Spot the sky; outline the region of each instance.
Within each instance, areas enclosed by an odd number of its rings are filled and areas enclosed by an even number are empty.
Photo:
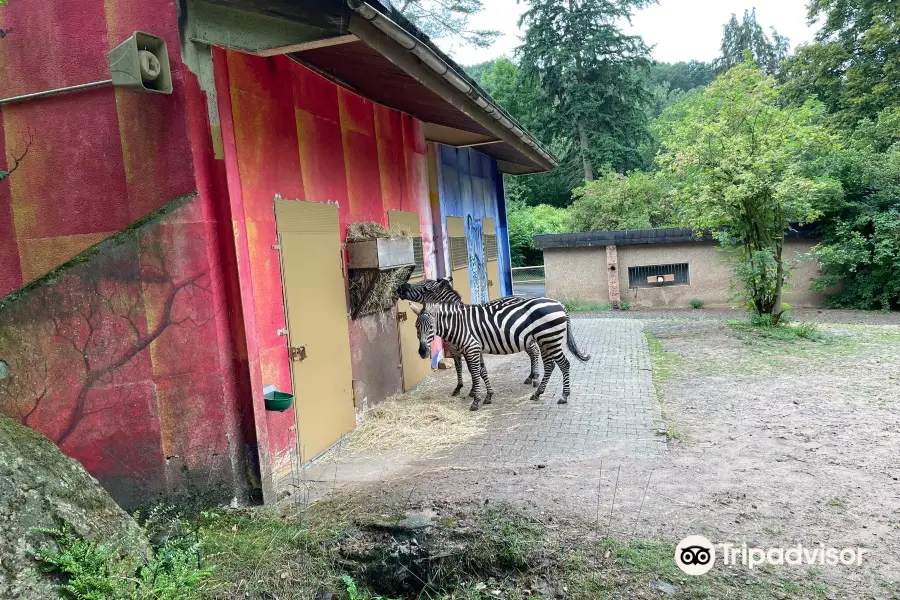
[[[745,9],[756,8],[757,20],[768,33],[771,25],[781,34],[788,37],[792,50],[799,44],[811,41],[817,28],[807,25],[805,0],[659,0],[659,4],[637,12],[633,18],[631,27],[624,27],[631,33],[641,35],[649,46],[654,46],[652,53],[655,60],[667,62],[696,60],[709,61],[718,56],[723,26],[734,12],[741,17]],[[486,9],[474,18],[471,24],[473,28],[500,30],[504,35],[489,49],[480,49],[449,44],[444,40],[438,40],[439,45],[461,65],[470,65],[506,55],[511,56],[513,51],[520,43],[517,21],[525,6],[513,0],[483,0]]]

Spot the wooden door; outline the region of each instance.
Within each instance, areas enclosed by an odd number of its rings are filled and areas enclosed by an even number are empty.
[[[485,260],[487,277],[488,295],[491,301],[500,298],[501,294],[500,287],[499,254],[498,239],[496,234],[495,223],[492,218],[483,218],[483,233]]]
[[[342,254],[337,206],[323,203],[275,200],[275,208],[279,243],[281,250],[281,266],[290,355],[299,451],[303,462],[313,459],[355,427],[356,419],[352,391],[352,373]]]
[[[464,218],[460,217],[446,217],[447,234],[450,266],[454,289],[461,295],[463,303],[471,305],[472,299],[469,272],[469,261]]]
[[[431,361],[420,357],[418,353],[419,342],[415,327],[415,315],[411,310],[407,301],[399,300],[397,307],[398,313],[397,317],[400,339],[402,374],[404,391],[409,391],[424,379],[431,374]],[[424,263],[423,244],[420,229],[419,217],[417,213],[392,210],[388,212],[389,223],[391,227],[401,226],[413,232],[414,238],[414,251],[416,267],[409,280],[410,284],[424,280]]]

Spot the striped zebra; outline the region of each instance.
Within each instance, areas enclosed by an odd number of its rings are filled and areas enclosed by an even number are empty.
[[[447,277],[435,280],[427,280],[413,284],[405,283],[398,287],[398,295],[401,299],[421,304],[432,303],[462,304],[462,299],[460,295],[452,286],[452,278]],[[530,372],[523,384],[538,387],[540,375],[537,370],[540,362],[540,354],[537,343],[533,343],[524,351],[528,354],[530,361]],[[449,343],[445,339],[447,353],[454,361],[457,377],[457,386],[451,394],[456,397],[463,387],[462,364],[462,356],[453,344]],[[528,299],[510,296],[494,300],[489,304],[499,306],[520,303]],[[486,366],[482,360],[481,368],[487,391],[487,403],[494,396],[487,375]],[[474,397],[474,383],[468,397]]]
[[[436,335],[454,345],[467,362],[475,394],[471,410],[478,410],[483,395],[482,384],[482,354],[510,354],[523,351],[534,342],[539,346],[544,366],[543,378],[531,398],[537,401],[545,391],[553,370],[558,363],[563,375],[563,395],[557,404],[566,404],[570,395],[569,362],[563,351],[563,340],[578,360],[585,362],[590,359],[590,354],[582,354],[576,345],[569,317],[560,302],[545,298],[537,298],[515,303],[476,305],[454,304],[426,304],[421,308],[411,304],[412,309],[417,315],[416,328],[419,339],[419,354],[424,358],[430,357],[430,346]],[[490,398],[485,398],[485,404],[490,403]]]

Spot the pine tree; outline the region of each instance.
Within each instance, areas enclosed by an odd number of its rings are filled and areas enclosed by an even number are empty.
[[[749,52],[752,59],[765,73],[770,74],[777,73],[781,62],[787,57],[789,50],[789,40],[771,27],[771,39],[766,34],[756,19],[755,9],[749,12],[745,10],[742,21],[738,21],[736,15],[732,14],[730,21],[723,27],[723,37],[721,45],[721,56],[714,62],[718,72],[722,73],[737,65],[744,63],[746,58],[745,54]]]
[[[623,34],[620,28],[621,20],[628,20],[633,10],[651,3],[647,0],[526,0],[528,7],[518,24],[527,28],[523,45],[517,50],[525,79],[534,81],[544,95],[543,120],[556,137],[554,148],[570,148],[569,157],[578,161],[584,180],[593,180],[597,168],[608,164],[620,172],[641,166],[642,157],[637,146],[649,135],[645,107],[649,100],[645,72],[649,65],[649,50],[640,37]]]

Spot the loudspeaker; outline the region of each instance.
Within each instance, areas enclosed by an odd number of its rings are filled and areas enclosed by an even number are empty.
[[[172,80],[165,39],[143,32],[136,32],[109,53],[109,57],[112,81],[114,86],[144,92],[168,94],[172,93]]]

